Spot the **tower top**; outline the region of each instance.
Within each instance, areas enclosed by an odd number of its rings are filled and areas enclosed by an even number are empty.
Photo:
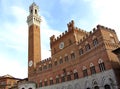
[[[41,20],[38,12],[39,12],[39,8],[35,3],[34,1],[30,6],[29,9],[29,17],[28,15],[27,20],[28,26],[30,26],[34,24],[40,26],[40,24]]]

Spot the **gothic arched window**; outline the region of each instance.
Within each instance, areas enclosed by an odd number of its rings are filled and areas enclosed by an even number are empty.
[[[106,85],[105,84],[104,89],[111,89],[110,86],[111,85]]]
[[[84,66],[83,67],[83,75],[84,77],[88,76],[87,68]]]
[[[99,89],[99,87],[97,86],[95,86],[94,89]]]
[[[87,44],[85,47],[86,51],[90,50],[90,44]]]
[[[98,41],[96,37],[93,41],[93,45],[96,46],[98,43]]]
[[[98,64],[99,62],[99,68],[101,72],[105,70],[106,70],[105,65],[102,59],[99,59]]]
[[[95,74],[96,72],[95,66],[94,66],[92,62],[90,65],[90,68],[91,74]]]
[[[74,79],[78,79],[79,78],[77,70],[74,70]]]

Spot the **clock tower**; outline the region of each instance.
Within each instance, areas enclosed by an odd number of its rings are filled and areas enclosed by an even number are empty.
[[[39,8],[35,3],[31,3],[33,4],[29,7],[29,16],[27,17],[28,29],[29,30],[28,35],[28,78],[32,72],[33,74],[35,67],[36,69],[36,63],[38,63],[41,59],[41,46],[40,42],[41,44],[40,39],[40,25],[41,19],[38,13],[39,9]]]

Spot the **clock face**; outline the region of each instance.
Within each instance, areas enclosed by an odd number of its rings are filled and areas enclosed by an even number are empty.
[[[33,64],[33,61],[31,61],[33,60],[29,61],[29,66],[30,68]]]
[[[62,42],[59,44],[59,48],[62,49],[64,48],[64,42]]]

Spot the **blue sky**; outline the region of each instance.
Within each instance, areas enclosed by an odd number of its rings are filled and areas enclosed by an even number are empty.
[[[54,34],[58,35],[66,30],[67,30],[67,23],[73,20],[75,21],[75,25],[80,28],[85,30],[88,31],[92,30],[97,24],[99,24],[115,29],[115,30],[120,40],[120,11],[119,13],[120,4],[119,6],[120,1],[118,0],[34,0],[34,2],[38,5],[40,10],[39,14],[40,14],[42,20],[41,25],[42,55],[42,59],[48,58],[50,55],[49,41],[49,37],[53,35]],[[33,2],[33,0],[0,0],[0,76],[7,74],[9,74],[15,77],[19,78],[23,78],[27,77],[27,70],[28,40],[28,27],[26,21],[26,19],[29,14],[29,7]]]

